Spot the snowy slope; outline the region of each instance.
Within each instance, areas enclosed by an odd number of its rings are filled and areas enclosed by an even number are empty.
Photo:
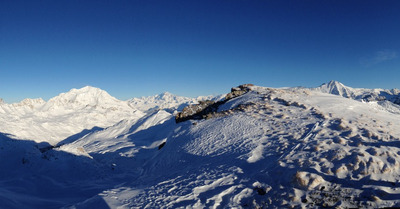
[[[12,104],[0,103],[0,120],[5,122],[0,124],[0,132],[11,134],[18,138],[34,140],[37,142],[48,142],[54,145],[71,136],[81,132],[85,133],[93,129],[105,128],[113,125],[123,120],[136,120],[149,113],[162,109],[172,112],[180,110],[185,106],[189,104],[194,104],[201,99],[215,99],[210,96],[194,98],[182,97],[171,94],[167,92],[154,96],[138,98],[134,98],[128,101],[121,101],[113,97],[103,90],[93,87],[88,86],[80,89],[73,89],[66,93],[62,93],[46,102],[42,99],[26,99],[18,103]]]
[[[141,135],[136,132],[137,124],[131,131],[127,131],[126,124],[120,124],[121,128],[114,127],[89,135],[62,149],[70,149],[75,146],[82,147],[94,156],[99,152],[114,152],[113,164],[118,168],[121,162],[124,168],[126,164],[115,156],[126,156],[126,148],[134,160],[128,164],[136,167],[138,177],[123,185],[100,193],[89,200],[76,204],[76,208],[92,207],[105,202],[112,208],[128,208],[133,207],[160,208],[192,207],[197,208],[236,207],[251,208],[255,207],[276,208],[299,206],[305,207],[330,206],[357,207],[378,207],[399,205],[400,192],[396,188],[399,178],[398,145],[400,133],[398,122],[399,115],[387,112],[369,104],[328,94],[296,89],[277,90],[259,87],[253,87],[255,91],[229,101],[221,107],[220,111],[232,110],[241,105],[245,107],[226,116],[202,121],[174,124],[171,117],[162,123],[156,122],[157,137],[149,135],[146,146],[142,144],[148,133]],[[110,141],[118,142],[118,150],[105,138],[108,133]],[[113,134],[114,129],[125,130],[123,134]],[[166,140],[165,146],[159,151],[156,147]],[[161,115],[169,115],[164,112],[159,112],[152,116]],[[98,156],[100,160],[106,159]]]
[[[291,88],[279,89],[251,86],[252,91],[224,102],[217,108],[218,114],[206,120],[193,120],[177,123],[171,110],[142,109],[147,113],[138,118],[125,118],[109,126],[76,135],[74,139],[65,141],[62,146],[48,150],[39,149],[39,144],[31,141],[15,140],[6,134],[0,134],[1,159],[8,157],[8,161],[1,161],[0,198],[0,208],[213,208],[228,208],[353,207],[359,208],[400,207],[400,192],[398,188],[400,179],[400,114],[392,109],[395,105],[382,106],[376,101],[356,100],[358,90],[336,84],[322,89]],[[74,101],[72,105],[60,109],[46,103],[35,108],[64,113],[74,108],[83,108],[77,94],[53,103],[62,106],[67,101]],[[111,106],[103,105],[107,109],[118,102],[107,97]],[[178,101],[169,106],[159,106],[167,108],[178,108]],[[96,100],[90,99],[83,102],[93,104]],[[151,104],[160,104],[156,98]],[[137,106],[147,106],[138,101]]]
[[[108,127],[124,119],[131,118],[139,118],[145,114],[130,106],[127,102],[118,100],[110,95],[106,92],[100,89],[88,86],[80,89],[73,89],[67,93],[63,93],[51,99],[47,102],[41,99],[26,99],[19,103],[13,104],[0,104],[0,120],[5,122],[0,123],[0,131],[4,133],[12,134],[17,138],[34,140],[37,142],[47,142],[53,145],[70,136],[78,133],[86,129],[91,129],[95,127]]]

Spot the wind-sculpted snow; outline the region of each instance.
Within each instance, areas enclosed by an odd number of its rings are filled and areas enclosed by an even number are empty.
[[[361,208],[400,207],[400,193],[398,189],[400,178],[400,131],[399,116],[394,103],[383,105],[377,101],[356,100],[326,93],[314,89],[296,88],[276,89],[252,86],[251,91],[230,100],[218,107],[217,112],[224,112],[206,120],[190,120],[176,124],[171,106],[165,106],[166,110],[154,109],[139,118],[126,118],[107,127],[90,129],[77,134],[50,150],[41,149],[42,145],[32,142],[12,139],[12,135],[0,134],[2,157],[9,156],[10,161],[1,163],[2,174],[0,198],[0,207],[13,208],[55,208],[59,207],[74,208],[295,208],[320,208],[324,207]],[[47,187],[38,190],[48,179],[49,183]]]

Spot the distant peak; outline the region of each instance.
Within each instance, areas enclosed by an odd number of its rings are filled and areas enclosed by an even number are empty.
[[[39,104],[47,102],[42,99],[43,98],[30,99],[32,98],[27,98],[23,100],[19,103],[26,104],[37,103]]]
[[[352,97],[352,89],[339,82],[334,80],[332,80],[328,83],[325,83],[320,86],[319,89],[323,92],[338,95],[345,97]]]
[[[171,93],[169,92],[163,92],[163,93],[156,95],[161,97],[170,96],[175,96]]]
[[[99,88],[91,86],[86,86],[79,89],[76,89],[74,88],[69,91],[70,92],[105,92],[105,91]]]
[[[155,95],[153,98],[159,100],[172,100],[177,97],[177,96],[169,92],[163,92],[163,93]]]
[[[105,91],[99,88],[90,86],[86,86],[79,89],[74,88],[69,91],[65,93],[62,93],[55,97],[49,100],[51,103],[55,103],[59,105],[61,104],[65,104],[78,103],[85,105],[97,105],[103,103],[107,103],[120,101],[113,97]]]
[[[331,80],[331,81],[326,84],[326,85],[331,86],[346,86],[340,82],[333,80]]]

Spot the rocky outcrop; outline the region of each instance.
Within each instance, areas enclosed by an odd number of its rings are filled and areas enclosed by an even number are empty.
[[[241,85],[237,87],[231,88],[231,92],[226,95],[225,97],[225,101],[229,100],[236,97],[240,96],[250,91],[252,86],[255,86],[252,84],[244,84],[242,85]]]
[[[191,105],[190,105],[186,107],[180,112],[176,115],[175,119],[176,123],[177,123],[193,119],[197,120],[202,119],[208,119],[220,114],[217,111],[219,106],[234,98],[242,95],[250,91],[251,91],[251,87],[255,85],[251,84],[244,84],[237,87],[232,88],[230,93],[228,93],[223,101],[217,101],[217,102],[209,100],[203,101],[199,101],[199,104]]]
[[[199,101],[199,104],[191,105],[185,107],[182,111],[177,114],[175,118],[176,122],[177,123],[193,119],[205,119],[207,115],[213,112],[217,112],[218,106],[223,103],[222,102],[218,102],[207,100],[205,101]]]

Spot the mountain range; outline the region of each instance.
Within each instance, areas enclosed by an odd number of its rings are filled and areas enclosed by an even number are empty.
[[[0,103],[0,208],[299,208],[329,207],[354,208],[400,207],[400,193],[398,189],[400,178],[400,105],[400,90],[366,89],[348,87],[338,81],[332,81],[315,88],[272,88],[250,85],[242,85],[221,96],[190,98],[177,96],[167,92],[159,95],[120,101],[103,90],[90,86],[63,93],[47,101],[40,99],[27,99],[15,104]],[[189,108],[197,117],[191,117],[187,120],[177,120],[177,115]],[[212,100],[207,103],[200,100]]]

